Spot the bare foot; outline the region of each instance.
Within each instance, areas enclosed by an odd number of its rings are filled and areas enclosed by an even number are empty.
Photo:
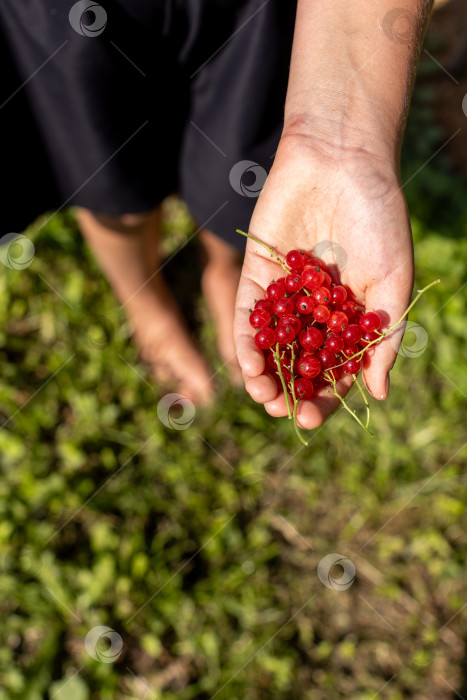
[[[126,312],[143,360],[149,364],[155,378],[162,382],[173,391],[179,392],[197,404],[208,404],[213,397],[213,385],[209,369],[196,347],[177,306],[161,275],[157,274],[150,278],[160,265],[159,243],[161,235],[160,217],[162,212],[157,208],[151,212],[124,215],[119,217],[97,214],[85,209],[78,209],[77,216],[82,231]]]
[[[135,340],[140,349],[140,356],[143,361],[150,365],[152,373],[156,380],[200,405],[209,405],[213,396],[212,374],[202,356],[196,347],[177,306],[159,273],[146,287],[147,287],[126,305],[129,320],[134,332]]]
[[[230,381],[237,386],[243,385],[242,374],[236,355],[234,343],[233,327],[236,296],[240,277],[240,266],[232,260],[220,261],[208,261],[202,275],[201,284],[208,308],[213,318],[216,330],[219,353],[229,372]]]

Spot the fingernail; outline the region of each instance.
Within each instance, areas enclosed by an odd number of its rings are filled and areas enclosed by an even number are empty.
[[[385,392],[381,394],[374,394],[368,389],[369,393],[376,399],[379,401],[385,400],[387,397],[389,390],[389,375],[390,374],[386,375],[385,386]]]

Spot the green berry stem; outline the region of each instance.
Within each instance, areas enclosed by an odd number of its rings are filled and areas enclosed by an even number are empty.
[[[381,337],[383,338],[390,334],[404,319],[417,302],[422,295],[430,288],[436,284],[439,284],[441,280],[437,279],[432,282],[425,287],[421,290],[418,290],[418,293],[399,320],[390,326],[385,332],[381,333]],[[372,345],[380,341],[382,338],[377,338],[374,340],[369,342],[365,349],[365,350]]]
[[[282,373],[280,360],[279,347],[279,343],[276,343],[275,349],[272,349],[273,355],[275,359],[278,373],[283,389],[285,397],[287,407],[288,415],[288,420],[292,419],[292,414],[286,384]]]
[[[422,295],[430,288],[436,284],[439,284],[441,280],[437,279],[432,282],[422,289],[423,290],[418,290],[418,293],[406,310],[399,320],[390,326],[386,331],[381,334],[381,337],[369,342],[364,349],[365,351],[374,344],[379,343],[381,339],[385,337],[391,333],[404,319],[417,302]]]
[[[300,431],[297,420],[297,410],[299,402],[296,398],[294,389],[293,388],[292,393],[294,403],[293,414],[293,420],[295,431],[299,439],[304,446],[308,446],[309,443],[304,439]]]
[[[369,426],[370,420],[370,408],[369,403],[361,385],[359,381],[358,380],[357,375],[353,375],[354,379],[354,383],[355,383],[363,399],[366,409],[367,413],[366,428],[370,427]]]
[[[236,232],[241,234],[248,238],[249,238],[258,244],[264,247],[270,253],[271,257],[275,258],[276,260],[288,274],[291,272],[290,270],[284,262],[275,252],[272,247],[269,246],[257,238],[253,235],[249,233],[244,232],[241,230],[237,229]]]
[[[348,360],[357,358],[361,360],[365,352],[371,347],[376,344],[378,344],[394,330],[404,319],[423,294],[430,288],[436,284],[439,284],[441,280],[437,279],[429,284],[421,290],[418,290],[418,293],[414,299],[399,320],[393,324],[383,333],[378,333],[378,337],[373,340],[368,342],[366,346],[353,356],[346,357],[344,361],[330,368],[331,369],[335,369],[345,364]]]
[[[327,391],[332,395],[337,397],[340,401],[343,406],[362,428],[372,437],[375,435],[369,430],[368,426],[363,423],[357,415],[355,411],[350,408],[342,396],[337,392],[336,385],[336,381],[330,372],[326,372],[325,375],[330,382],[331,382],[333,387],[333,391]],[[355,375],[353,375],[354,379],[355,381]]]
[[[304,439],[300,431],[297,420],[297,410],[299,402],[299,398],[298,400],[295,393],[295,385],[294,381],[293,370],[295,359],[295,354],[294,350],[293,345],[289,345],[291,352],[291,360],[290,364],[291,378],[290,385],[291,393],[293,400],[294,404],[293,411],[293,420],[295,431],[299,439],[304,446],[308,446],[308,442]]]

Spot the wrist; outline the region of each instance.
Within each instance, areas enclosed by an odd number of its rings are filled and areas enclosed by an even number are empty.
[[[298,123],[283,133],[275,155],[274,166],[279,172],[293,172],[299,179],[303,178],[320,190],[323,186],[330,189],[354,188],[358,182],[368,195],[370,191],[375,198],[383,198],[388,194],[400,191],[400,172],[399,161],[380,148],[369,150],[367,146],[356,146],[356,140],[350,144],[338,143],[321,129],[299,129]]]
[[[400,151],[402,128],[386,124],[374,114],[365,115],[363,111],[356,109],[352,112],[345,108],[338,112],[322,107],[318,110],[292,108],[286,105],[284,125],[280,142],[293,144],[295,148],[311,149],[337,162],[353,160],[362,161],[369,158],[374,161],[380,161],[397,174],[399,173]]]

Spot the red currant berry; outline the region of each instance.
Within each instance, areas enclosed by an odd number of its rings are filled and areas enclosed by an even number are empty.
[[[339,311],[334,311],[330,316],[330,317],[327,321],[327,325],[330,330],[335,331],[343,331],[346,327],[348,323],[348,318],[343,312]]]
[[[358,345],[347,345],[343,348],[342,352],[348,357],[351,357],[356,354],[360,352],[360,349]]]
[[[314,390],[313,384],[310,379],[304,378],[298,378],[294,383],[295,396],[299,399],[304,400],[308,400],[312,398]]]
[[[315,305],[314,300],[309,296],[304,295],[297,298],[296,302],[297,310],[302,314],[311,314]]]
[[[291,348],[297,357],[300,351],[300,345],[297,337],[290,345]]]
[[[338,362],[335,354],[326,348],[322,348],[318,351],[317,356],[321,363],[323,369],[327,369],[334,366],[339,363]]]
[[[371,332],[367,332],[363,333],[361,338],[359,342],[361,346],[366,346],[367,344],[380,337],[373,331]]]
[[[285,296],[286,291],[285,284],[278,282],[273,282],[268,286],[266,290],[267,298],[273,301],[281,298]]]
[[[343,369],[344,367],[344,372],[348,374],[358,374],[361,368],[361,362],[356,359],[350,359],[344,364]]]
[[[297,376],[299,374],[298,367],[299,362],[299,358],[295,358],[293,366],[293,376]]]
[[[257,301],[256,301],[254,309],[264,309],[268,311],[272,314],[273,313],[271,300],[266,299],[261,299]]]
[[[314,355],[300,359],[298,366],[298,370],[301,376],[306,378],[311,379],[319,375],[321,371],[321,364],[318,358]]]
[[[344,347],[344,341],[342,336],[333,333],[328,336],[326,340],[326,348],[335,353],[340,352]]]
[[[293,293],[298,291],[302,288],[303,284],[300,275],[294,273],[287,276],[286,279],[285,284],[287,291]]]
[[[279,324],[276,330],[276,335],[277,341],[281,344],[287,344],[291,342],[296,336],[296,332],[291,325],[283,324]]]
[[[255,342],[258,348],[263,349],[269,349],[276,341],[276,334],[274,330],[268,327],[266,327],[259,330],[255,336]]]
[[[322,346],[323,342],[323,334],[319,329],[315,327],[310,328],[302,331],[299,335],[299,341],[302,347],[307,350],[316,350]]]
[[[325,323],[330,317],[331,313],[328,307],[324,305],[317,305],[313,311],[313,317],[317,322],[321,323]]]
[[[314,289],[313,288],[312,296],[315,301],[319,304],[326,304],[330,303],[331,299],[331,294],[330,290],[326,287],[319,287]]]
[[[273,374],[273,378],[277,387],[278,391],[281,391],[282,389],[282,385],[281,380],[277,372],[274,372]]]
[[[360,341],[362,334],[361,330],[359,326],[355,324],[349,324],[342,333],[342,336],[346,344],[352,345]]]
[[[307,258],[304,264],[304,268],[308,268],[312,267],[317,268],[315,267],[320,267],[322,263],[321,262],[319,258],[312,256],[311,256],[307,254],[306,257]]]
[[[343,368],[341,366],[331,369],[327,370],[332,377],[333,377],[334,381],[338,381],[338,379],[342,376],[343,372]]]
[[[376,330],[381,326],[381,321],[377,313],[373,312],[366,312],[359,320],[359,325],[361,329],[365,332],[371,332]]]
[[[283,376],[286,385],[288,388],[289,381],[290,383],[292,377],[290,372],[286,367],[282,366],[281,367],[281,372]],[[282,385],[279,387],[282,388]]]
[[[341,304],[345,302],[347,298],[347,291],[342,285],[337,285],[332,288],[332,304]]]
[[[299,318],[293,314],[287,314],[279,318],[278,326],[283,325],[291,325],[294,330],[295,330],[296,334],[300,332],[302,327],[301,322]]]
[[[284,297],[275,300],[273,306],[273,310],[275,314],[279,317],[286,315],[284,314],[289,314],[293,313],[294,309],[294,305],[293,301],[289,298]]]
[[[324,278],[322,286],[324,286],[328,288],[331,288],[332,283],[332,279],[330,275],[324,270],[323,271]]]
[[[271,316],[270,312],[264,309],[256,309],[250,314],[249,321],[253,328],[261,328],[270,324]]]
[[[324,377],[321,376],[313,380],[314,388],[314,395],[317,396],[324,387],[328,386]]]
[[[353,321],[353,323],[358,324],[360,319],[363,315],[363,312],[359,310],[358,310],[354,312]]]
[[[268,367],[274,370],[277,370],[277,365],[276,360],[274,356],[271,352],[269,352],[266,357],[266,363]]]
[[[305,251],[292,250],[287,253],[286,259],[286,263],[289,268],[294,269],[301,267],[303,267],[305,260]]]
[[[320,268],[316,266],[317,267],[306,267],[302,274],[302,278],[303,286],[309,289],[313,289],[322,286],[324,279],[324,274]]]
[[[341,304],[338,306],[338,310],[339,310],[345,313],[349,320],[354,318],[355,312],[355,308],[353,303],[349,301],[345,301],[345,302]]]

